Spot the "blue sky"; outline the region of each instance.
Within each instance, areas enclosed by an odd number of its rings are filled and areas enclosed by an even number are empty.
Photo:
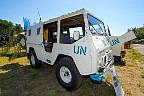
[[[0,18],[3,19],[9,20],[15,23],[18,23],[23,24],[22,16],[23,17],[28,17],[32,23],[33,22],[40,20],[39,19],[37,11],[37,7],[39,10],[43,21],[47,20],[51,18],[60,16],[65,14],[79,9],[84,8],[91,12],[92,13],[97,17],[103,21],[104,21],[105,25],[109,25],[112,33],[112,35],[121,35],[126,32],[128,28],[133,27],[138,27],[143,26],[144,22],[144,0],[1,0],[0,3]]]

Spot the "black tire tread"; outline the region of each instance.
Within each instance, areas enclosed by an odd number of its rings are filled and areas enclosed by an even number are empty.
[[[69,91],[75,90],[79,88],[82,82],[83,77],[82,76],[79,72],[73,60],[69,57],[65,57],[61,59],[57,62],[56,69],[56,76],[60,84]],[[71,70],[72,78],[72,82],[69,83],[71,84],[65,84],[61,79],[59,74],[59,70],[61,66],[67,66],[65,67],[69,68],[70,72]]]
[[[35,51],[34,50],[30,52],[29,56],[30,58],[32,54],[33,54],[35,59],[35,64],[36,62],[35,67],[33,64],[32,66],[31,59],[30,59],[30,63],[32,68],[37,69],[41,66],[41,61],[37,59],[37,57]]]

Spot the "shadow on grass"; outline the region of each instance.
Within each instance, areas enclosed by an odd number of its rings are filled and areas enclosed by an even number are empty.
[[[88,78],[84,78],[82,85],[78,90],[71,92],[68,91],[61,87],[57,80],[55,76],[55,72],[53,67],[48,65],[44,65],[39,69],[36,70],[31,68],[29,64],[22,65],[18,63],[12,63],[10,64],[6,64],[2,66],[0,66],[0,79],[1,85],[0,83],[1,95],[4,96],[115,96],[115,94],[113,86],[109,83],[103,82],[103,83],[99,85],[97,84],[93,84]]]
[[[120,66],[121,67],[126,66],[126,64],[125,60],[122,60],[118,62],[114,62],[115,67],[116,66]]]

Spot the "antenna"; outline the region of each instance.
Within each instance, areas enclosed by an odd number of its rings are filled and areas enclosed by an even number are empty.
[[[41,18],[40,13],[38,9],[39,8],[37,8],[39,19],[40,17],[39,22],[41,22]]]

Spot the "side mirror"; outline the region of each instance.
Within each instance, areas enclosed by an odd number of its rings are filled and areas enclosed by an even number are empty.
[[[73,36],[74,40],[79,40],[80,36],[80,32],[78,31],[74,31]]]

